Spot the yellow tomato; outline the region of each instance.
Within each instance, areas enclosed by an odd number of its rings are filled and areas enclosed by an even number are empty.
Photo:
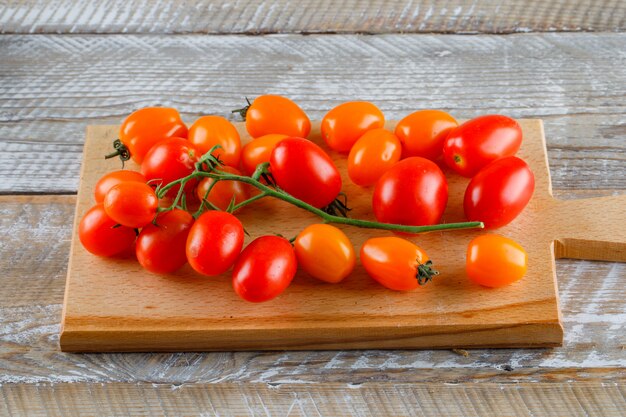
[[[496,234],[486,234],[477,237],[470,242],[468,246],[466,264],[466,271],[469,279],[478,284],[488,287],[501,287],[512,283],[522,278],[525,274],[527,270],[527,254],[522,246],[510,239]]]
[[[368,186],[373,184],[390,168],[400,159],[402,151],[401,144],[399,140],[393,133],[382,128],[367,131],[364,135],[359,138],[350,151],[348,159],[348,173],[351,181],[360,186]]]

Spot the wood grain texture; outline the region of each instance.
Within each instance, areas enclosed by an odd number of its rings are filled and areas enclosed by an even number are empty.
[[[626,383],[576,383],[554,384],[545,383],[501,384],[424,384],[368,383],[361,385],[347,384],[320,384],[312,385],[290,384],[271,386],[263,384],[224,384],[171,386],[166,385],[114,383],[110,384],[0,385],[0,398],[4,398],[4,404],[0,404],[0,413],[5,412],[12,416],[46,417],[97,416],[125,415],[134,416],[173,416],[192,415],[232,417],[253,416],[410,416],[482,417],[488,415],[503,417],[523,416],[562,417],[622,417],[626,411]]]
[[[544,119],[553,185],[559,189],[626,189],[626,34],[530,34],[503,36],[462,36],[400,35],[370,36],[275,36],[253,37],[229,36],[0,36],[0,193],[39,192],[76,192],[85,125],[92,124],[118,124],[130,112],[145,105],[173,105],[182,111],[187,122],[192,122],[198,115],[215,113],[229,116],[229,109],[240,107],[244,96],[252,97],[267,92],[285,94],[300,103],[313,119],[320,119],[330,107],[350,99],[372,100],[382,108],[389,119],[398,119],[417,108],[442,108],[463,119],[486,113],[502,113],[517,117],[534,117]]]
[[[467,358],[451,351],[380,351],[374,350],[352,351],[247,352],[120,354],[69,354],[59,352],[58,338],[75,202],[74,196],[0,196],[0,229],[12,231],[0,243],[2,266],[0,301],[0,384],[20,383],[103,382],[147,382],[169,384],[235,382],[254,382],[274,384],[333,382],[358,384],[368,382],[486,382],[539,381],[550,382],[578,380],[593,381],[615,381],[624,379],[626,335],[626,301],[623,296],[623,278],[626,274],[626,265],[617,263],[562,260],[556,262],[565,337],[563,347],[552,349],[473,349]],[[589,198],[614,194],[611,190],[570,191],[554,193],[561,199]],[[45,257],[41,257],[56,240],[59,244]]]
[[[350,0],[339,2],[326,0],[313,2],[302,0],[251,0],[247,1],[187,0],[109,0],[97,2],[86,0],[1,0],[0,5],[0,33],[210,33],[214,34],[235,33],[251,34],[270,33],[432,33],[504,33],[546,31],[620,31],[626,28],[626,5],[618,0],[558,0],[547,2],[539,0],[520,1],[512,0],[449,0],[444,2],[432,0],[388,1],[379,0],[369,1]]]

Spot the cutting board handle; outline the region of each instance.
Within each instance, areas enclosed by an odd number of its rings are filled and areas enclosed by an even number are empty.
[[[555,220],[551,225],[554,229],[555,245],[555,257],[560,258],[568,258],[594,260],[626,262],[626,195],[573,200],[554,200],[554,216],[549,217]]]

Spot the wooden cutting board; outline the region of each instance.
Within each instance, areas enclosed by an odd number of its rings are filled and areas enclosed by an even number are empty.
[[[485,231],[456,231],[421,235],[412,239],[427,251],[441,273],[433,282],[412,292],[392,292],[374,282],[359,264],[351,276],[338,285],[324,284],[300,271],[287,291],[275,300],[261,304],[248,303],[239,299],[232,290],[229,275],[211,278],[199,276],[187,266],[174,275],[160,276],[145,272],[134,259],[104,259],[91,255],[82,248],[77,237],[77,222],[93,203],[93,187],[99,177],[108,171],[121,168],[119,160],[103,160],[117,134],[117,126],[89,126],[87,132],[70,256],[60,339],[61,349],[65,351],[168,351],[213,350],[508,347],[536,347],[557,346],[562,343],[563,331],[560,317],[554,259],[561,257],[626,261],[626,196],[558,202],[552,196],[543,129],[541,120],[520,120],[525,138],[519,155],[528,162],[536,176],[536,190],[527,208],[514,222],[496,232],[522,243],[529,254],[529,269],[525,278],[505,288],[489,289],[468,282],[464,270],[466,248],[469,240]],[[263,200],[242,210],[239,216],[252,238],[275,232],[290,237],[318,219],[314,215],[278,201]],[[373,219],[371,208],[371,190],[352,186],[346,172],[346,157],[330,152],[341,172],[354,217]],[[463,222],[462,197],[468,180],[445,170],[449,183],[450,196],[443,222]],[[389,235],[389,232],[343,227],[357,250],[368,237]],[[320,144],[319,123],[314,123],[310,138]],[[237,127],[244,142],[250,140],[241,122]],[[392,130],[396,122],[389,122],[386,126]],[[137,169],[136,165],[128,163],[127,168]]]

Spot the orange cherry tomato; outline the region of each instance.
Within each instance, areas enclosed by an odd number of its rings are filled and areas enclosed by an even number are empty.
[[[399,139],[390,131],[381,128],[367,131],[364,135],[359,138],[350,151],[348,158],[348,173],[351,181],[360,186],[368,186],[373,184],[390,168],[400,159],[402,151],[402,147]]]
[[[223,211],[227,209],[232,199],[235,198],[235,205],[245,200],[249,197],[249,191],[247,185],[239,181],[233,181],[221,180],[214,185],[207,197],[207,201],[213,204]],[[201,201],[205,198],[206,194],[215,179],[207,177],[200,181],[196,189],[196,196]],[[241,172],[235,168],[227,166],[222,166],[215,169],[232,174],[241,175]]]
[[[485,234],[475,238],[468,244],[466,263],[466,271],[469,279],[474,282],[483,286],[495,288],[505,286],[521,279],[526,274],[528,261],[527,254],[522,246],[510,239],[496,234]]]
[[[356,258],[354,248],[348,237],[339,228],[326,224],[314,224],[305,228],[296,238],[294,246],[299,266],[312,276],[323,281],[331,283],[338,283],[350,274],[354,268]]]
[[[256,98],[248,107],[241,110],[246,122],[246,128],[249,134],[254,138],[256,138],[270,134],[281,134],[289,136],[301,137],[305,138],[310,134],[311,124],[309,118],[303,110],[295,103],[291,100],[285,97],[276,95],[263,95]]]
[[[442,155],[444,141],[451,130],[458,126],[458,123],[452,116],[445,112],[437,110],[421,110],[410,114],[402,119],[396,126],[395,133],[402,143],[403,147],[403,151],[402,158],[417,156],[423,157],[434,161]]]
[[[120,141],[126,146],[133,160],[140,164],[142,162],[145,155],[153,145],[163,139],[171,137],[178,137],[187,138],[188,131],[186,126],[181,119],[177,110],[173,108],[157,107],[146,107],[138,110],[130,114],[123,122],[120,128],[119,137]]]
[[[321,130],[322,136],[331,149],[341,152],[349,152],[354,143],[368,130],[384,127],[385,119],[383,113],[373,104],[369,102],[355,101],[341,104],[330,110],[324,117],[321,124]]]
[[[252,175],[258,165],[265,162],[269,162],[271,152],[278,143],[289,136],[282,134],[268,134],[255,139],[245,145],[242,150],[241,159],[243,170],[246,175]]]
[[[107,192],[114,186],[122,182],[134,181],[135,182],[146,183],[146,178],[140,173],[136,171],[126,170],[116,170],[108,173],[101,177],[96,184],[94,191],[95,201],[98,203],[102,203]]]
[[[437,271],[432,269],[428,256],[421,248],[409,241],[398,237],[382,237],[368,239],[361,248],[360,255],[361,262],[369,275],[382,285],[393,290],[402,291],[412,290],[430,281],[433,275],[438,275]]]
[[[153,189],[148,185],[144,183],[134,182],[123,182],[111,188],[107,193],[104,199],[104,209],[107,215],[116,222],[124,226],[135,228],[140,228],[148,224],[155,218],[158,205],[158,199]]]
[[[189,129],[188,139],[199,151],[202,156],[214,146],[219,144],[223,147],[212,154],[218,157],[227,165],[237,167],[240,161],[241,147],[241,143],[239,133],[233,124],[223,117],[217,116],[203,116],[196,120]]]

